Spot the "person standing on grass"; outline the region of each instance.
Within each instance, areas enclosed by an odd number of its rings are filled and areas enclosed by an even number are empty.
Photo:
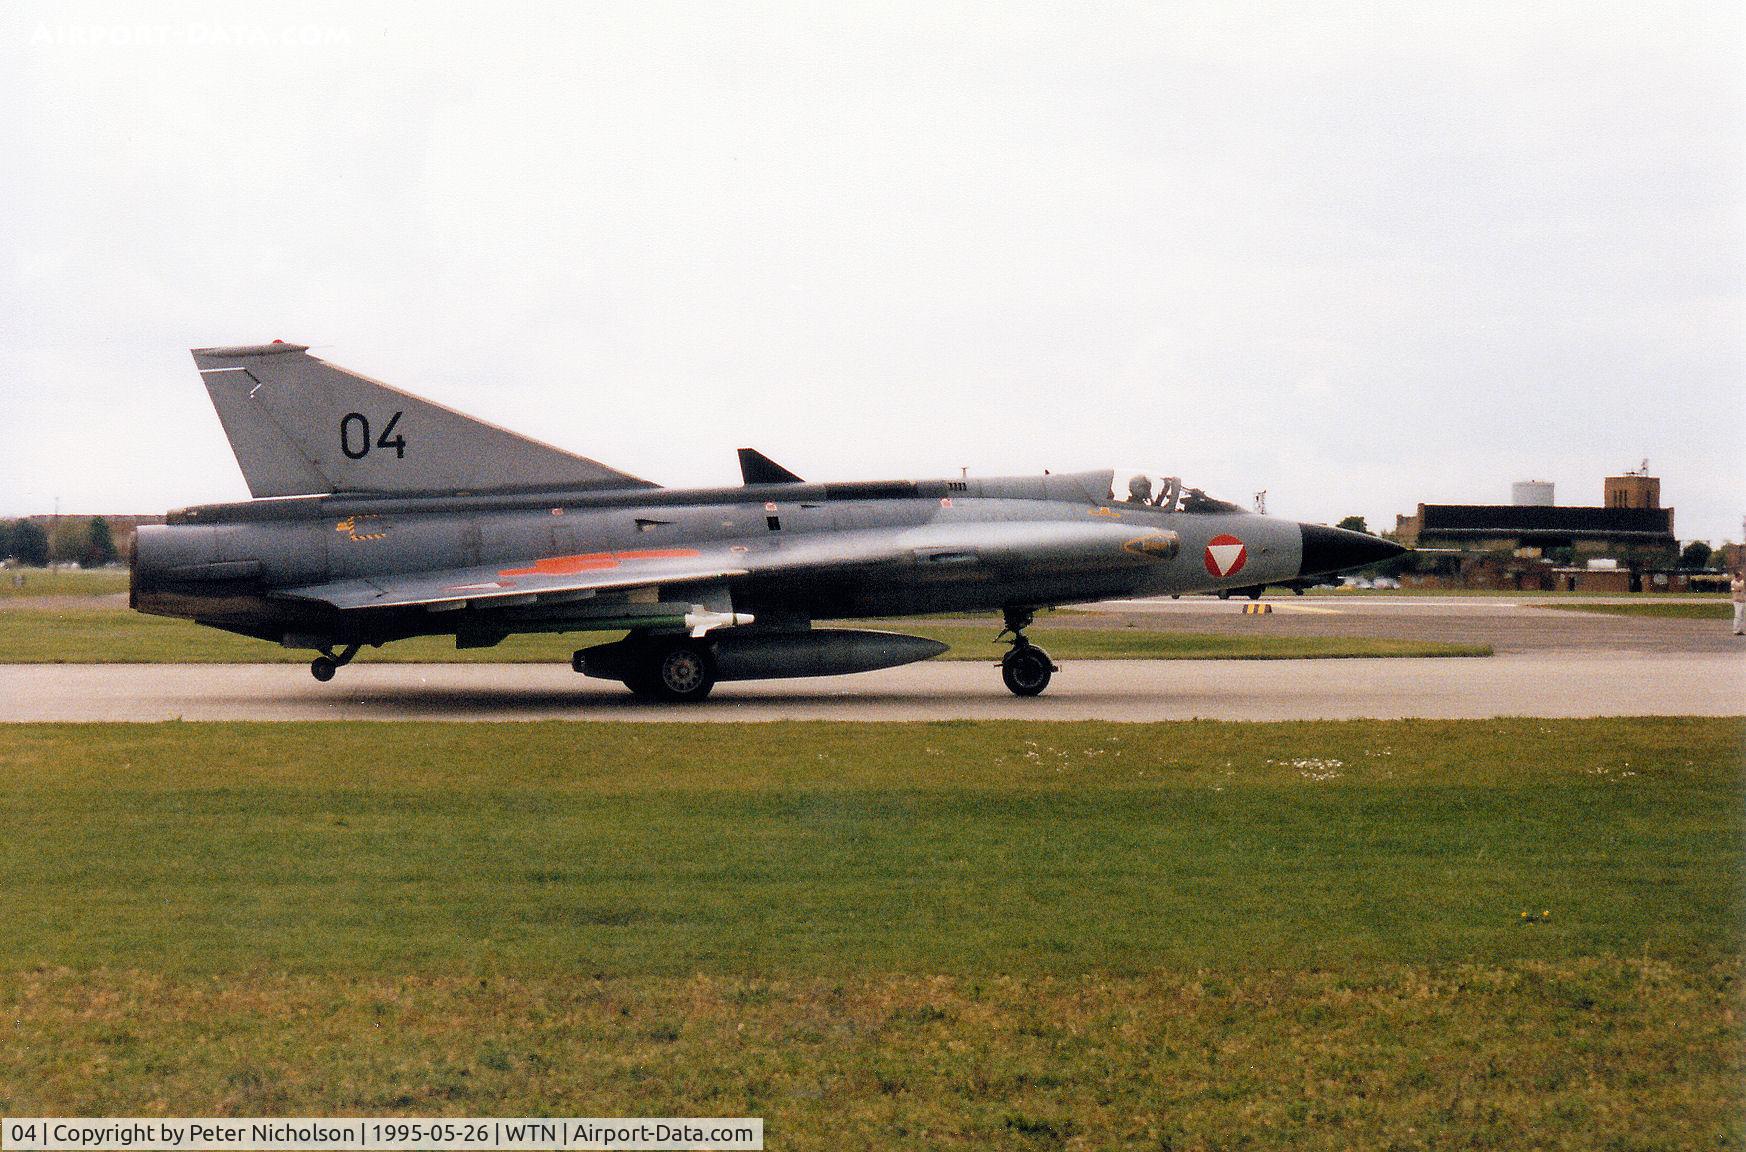
[[[1731,583],[1731,591],[1733,606],[1733,635],[1746,635],[1746,577],[1746,569],[1735,569]]]

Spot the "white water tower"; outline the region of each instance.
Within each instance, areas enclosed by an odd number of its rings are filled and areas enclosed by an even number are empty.
[[[1531,480],[1512,483],[1512,505],[1520,507],[1528,506],[1535,507],[1549,507],[1554,505],[1554,483],[1549,481]]]

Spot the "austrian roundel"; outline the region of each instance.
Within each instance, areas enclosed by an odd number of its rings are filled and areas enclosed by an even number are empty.
[[[1221,578],[1232,576],[1241,571],[1247,560],[1246,546],[1239,538],[1228,534],[1222,534],[1212,538],[1206,547],[1203,559],[1205,567],[1210,575]]]

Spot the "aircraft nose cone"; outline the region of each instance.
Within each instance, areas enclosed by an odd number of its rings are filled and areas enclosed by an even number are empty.
[[[1331,573],[1359,567],[1391,558],[1407,550],[1391,541],[1363,533],[1309,523],[1300,523],[1302,538],[1302,557],[1299,575],[1313,575]]]

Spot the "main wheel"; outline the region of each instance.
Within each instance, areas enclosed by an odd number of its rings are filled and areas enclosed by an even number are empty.
[[[319,682],[328,682],[334,678],[338,665],[336,661],[326,656],[318,656],[311,663],[310,670],[313,677]]]
[[[1222,589],[1217,592],[1217,598],[1221,600],[1228,600],[1231,595],[1231,591],[1228,589]]]
[[[1256,586],[1247,591],[1248,598],[1254,601],[1258,601],[1262,596],[1265,588],[1261,586]]]
[[[1001,661],[1003,682],[1013,694],[1022,697],[1035,697],[1047,688],[1055,668],[1047,652],[1033,644],[1014,646]]]
[[[676,702],[697,702],[707,697],[716,682],[714,663],[707,649],[695,643],[677,643],[660,650],[654,668],[654,686],[658,695],[663,699]]]

